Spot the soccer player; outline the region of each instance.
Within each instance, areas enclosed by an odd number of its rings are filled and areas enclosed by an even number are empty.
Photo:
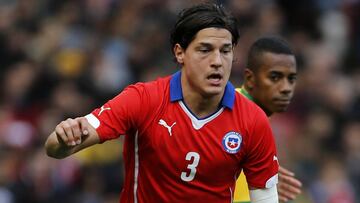
[[[84,148],[125,135],[124,151],[125,173],[125,181],[119,202],[188,202],[208,202],[227,203],[232,201],[236,179],[243,169],[250,188],[250,197],[253,203],[278,203],[277,187],[278,169],[275,143],[269,122],[264,112],[254,103],[237,93],[231,83],[228,81],[232,67],[234,47],[237,43],[239,35],[235,19],[221,6],[213,4],[202,4],[184,10],[180,13],[171,35],[171,42],[176,60],[181,66],[180,70],[172,75],[149,82],[130,85],[120,94],[86,116],[62,121],[49,136],[45,144],[47,154],[52,157],[61,158],[68,156]]]
[[[249,51],[247,66],[245,70],[243,87],[236,90],[249,99],[253,101],[265,111],[267,116],[271,116],[273,113],[284,112],[287,108],[293,95],[296,83],[297,70],[296,69],[296,60],[287,42],[279,38],[273,37],[265,37],[257,40],[251,47]],[[278,194],[281,201],[286,201],[294,199],[297,195],[301,193],[301,182],[295,178],[293,173],[284,168],[280,167],[279,172]],[[234,202],[250,202],[250,201],[244,174],[242,173],[237,181],[235,192]]]

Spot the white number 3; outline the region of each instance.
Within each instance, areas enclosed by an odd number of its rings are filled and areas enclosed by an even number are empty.
[[[196,172],[196,167],[198,166],[200,158],[200,155],[196,152],[188,152],[186,156],[186,160],[191,161],[192,157],[193,159],[193,160],[191,164],[188,164],[187,168],[190,169],[190,173],[184,172],[181,173],[181,179],[184,181],[188,182],[193,180],[195,176]]]

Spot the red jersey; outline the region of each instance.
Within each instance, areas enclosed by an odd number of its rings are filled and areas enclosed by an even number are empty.
[[[102,142],[125,135],[124,151],[125,171],[125,181],[119,202],[143,203],[174,202],[198,202],[227,203],[232,201],[235,182],[240,173],[243,169],[249,185],[256,188],[273,187],[277,182],[278,163],[276,157],[276,149],[270,126],[264,112],[252,102],[236,92],[230,82],[226,85],[225,92],[217,112],[205,118],[197,118],[186,106],[183,100],[181,84],[181,71],[173,75],[147,83],[139,83],[129,86],[120,94],[100,108],[95,110],[86,117],[96,129]]]

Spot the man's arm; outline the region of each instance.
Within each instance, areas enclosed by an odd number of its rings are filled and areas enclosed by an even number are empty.
[[[250,199],[252,203],[279,203],[278,195],[276,186],[274,186],[270,188],[266,188],[260,189],[250,188],[249,193],[250,191]]]
[[[56,126],[55,131],[50,134],[46,141],[45,146],[46,152],[48,156],[55,158],[60,159],[64,158],[81,150],[87,147],[91,146],[100,142],[98,134],[93,126],[91,126],[85,117],[78,117],[80,118],[70,119],[70,118],[62,122]]]

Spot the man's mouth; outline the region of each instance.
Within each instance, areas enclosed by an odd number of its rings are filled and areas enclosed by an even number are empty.
[[[214,74],[210,74],[207,78],[210,82],[212,85],[219,85],[221,83],[222,79],[223,78],[221,74],[217,73],[212,73]]]
[[[275,99],[275,101],[277,104],[284,105],[289,105],[291,101],[290,99],[284,98],[282,99]]]

